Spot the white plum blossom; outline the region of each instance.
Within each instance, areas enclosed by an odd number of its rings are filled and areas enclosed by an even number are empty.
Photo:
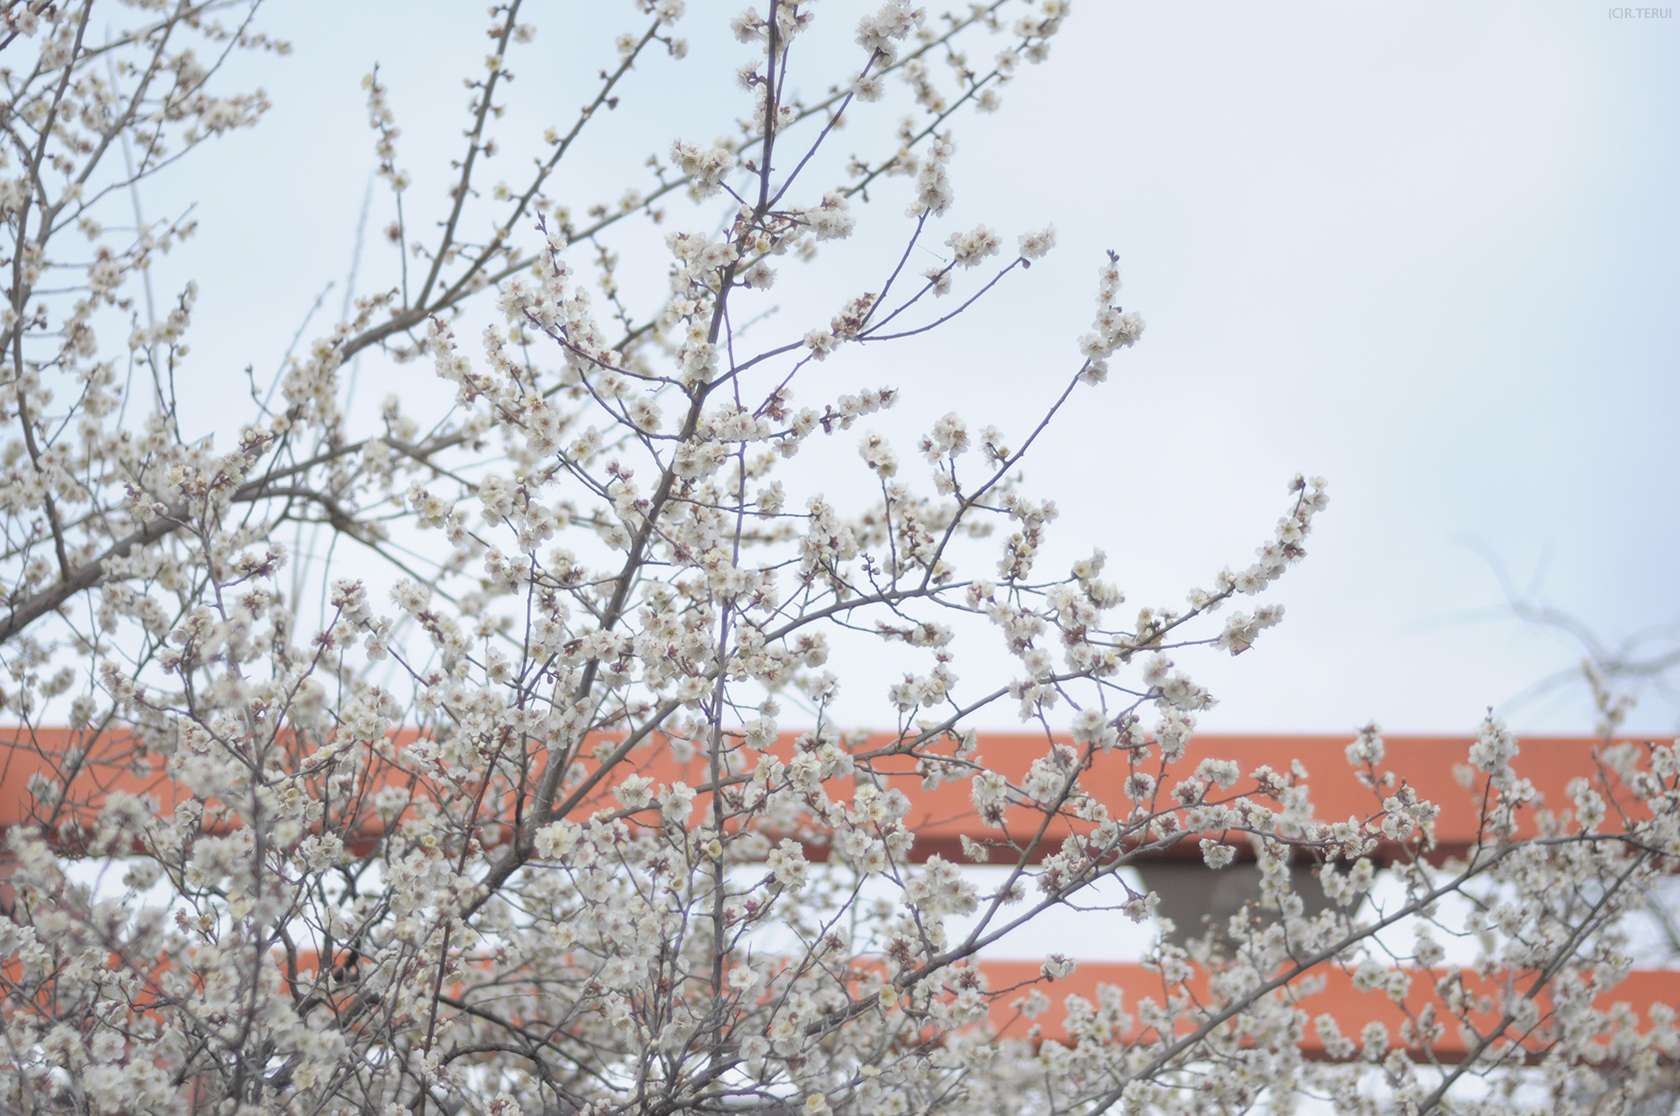
[[[805,222],[818,240],[842,239],[850,235],[855,225],[855,218],[849,210],[845,195],[835,192],[829,192],[823,196],[821,203],[805,212]]]
[[[1232,863],[1236,852],[1232,847],[1204,837],[1199,843],[1200,849],[1204,860],[1208,867],[1214,869],[1221,869]]]
[[[734,153],[721,145],[706,147],[677,140],[672,146],[671,158],[680,170],[692,180],[690,192],[697,199],[710,197],[720,189],[724,179],[734,167],[735,159]]]
[[[1056,241],[1056,234],[1053,226],[1046,226],[1041,229],[1031,231],[1020,236],[1018,242],[1018,248],[1021,258],[1030,261],[1043,258],[1054,248]]]
[[[1510,763],[1520,751],[1516,738],[1506,727],[1489,716],[1482,724],[1476,741],[1469,751],[1469,762],[1487,775],[1493,786],[1501,790],[1509,790],[1516,780]]]
[[[974,267],[983,259],[997,253],[1001,247],[1001,238],[982,224],[970,232],[952,234],[946,243],[952,249],[954,262],[963,267]]]

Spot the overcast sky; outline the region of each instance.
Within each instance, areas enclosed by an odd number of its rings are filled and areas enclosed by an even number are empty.
[[[1392,731],[1471,731],[1490,704],[1522,730],[1580,732],[1592,723],[1584,688],[1524,694],[1580,657],[1578,646],[1502,615],[1498,565],[1537,601],[1568,611],[1610,641],[1679,616],[1680,469],[1680,26],[1672,19],[1623,19],[1587,0],[1272,3],[1079,1],[1047,64],[1024,71],[994,116],[960,116],[951,230],[984,221],[1009,235],[1054,221],[1061,246],[955,334],[856,366],[860,382],[899,385],[910,430],[956,406],[972,425],[1022,426],[1023,400],[1044,399],[1072,368],[1104,248],[1120,254],[1126,307],[1143,313],[1149,330],[1099,391],[1081,396],[1027,476],[1063,507],[1057,545],[1070,556],[1101,544],[1130,602],[1174,605],[1222,565],[1243,565],[1284,507],[1285,483],[1296,470],[1328,477],[1332,498],[1301,565],[1276,588],[1288,619],[1237,661],[1192,661],[1223,701],[1202,723],[1218,731],[1345,730],[1374,717]],[[159,268],[160,284],[196,275],[202,290],[193,341],[208,416],[247,363],[270,371],[327,280],[343,280],[373,158],[359,79],[377,61],[397,109],[417,209],[437,197],[465,116],[461,76],[483,64],[485,11],[480,3],[272,0],[260,22],[295,43],[294,55],[259,66],[275,108],[257,131],[223,141],[146,197],[154,213],[197,199],[201,233]],[[743,104],[732,77],[746,50],[716,28],[736,6],[689,0],[687,61],[652,60],[635,74],[612,128],[586,143],[566,187],[582,206],[617,197],[647,154],[724,133]],[[537,41],[518,50],[503,141],[517,153],[582,102],[615,34],[636,24],[630,4],[529,2]],[[822,0],[806,89],[817,93],[850,58],[860,4]],[[890,251],[905,230],[896,194],[861,213],[866,234],[846,252]],[[423,392],[428,369],[395,369],[373,357],[361,369],[371,394]],[[836,294],[776,290],[783,319],[827,318]],[[1649,694],[1632,721],[1642,731],[1673,732],[1676,705]],[[394,259],[369,249],[358,287],[390,284]],[[844,289],[849,255],[817,267]],[[383,186],[374,195],[374,229],[389,219]],[[485,182],[521,172],[514,153]],[[867,117],[840,138],[861,149]]]

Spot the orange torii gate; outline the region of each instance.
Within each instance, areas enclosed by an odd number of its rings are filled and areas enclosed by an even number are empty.
[[[135,752],[132,739],[120,733],[91,737],[62,728],[0,729],[0,830],[49,822],[62,852],[73,855],[110,795],[119,792],[154,799],[160,812],[171,812],[184,793],[169,776],[164,758]],[[1296,763],[1306,770],[1317,818],[1364,821],[1380,813],[1382,795],[1363,783],[1345,757],[1346,735],[1197,735],[1167,771],[1168,779],[1187,777],[1202,759],[1236,760],[1245,776],[1266,765],[1287,777]],[[1462,993],[1489,1008],[1471,1018],[1497,1019],[1491,1006],[1504,979],[1521,994],[1523,974],[1454,974],[1445,969],[1413,972],[1404,997],[1356,990],[1349,971],[1321,964],[1281,989],[1310,1020],[1327,1012],[1352,1036],[1370,1022],[1384,1022],[1392,1036],[1439,997],[1436,985],[1443,978],[1460,980]],[[1439,805],[1430,860],[1459,856],[1482,840],[1480,803],[1457,779],[1472,739],[1440,736],[1386,736],[1386,769],[1395,771],[1420,797]],[[908,797],[915,840],[910,857],[919,862],[935,855],[961,861],[962,839],[987,840],[997,833],[981,824],[964,779],[924,789],[913,757],[885,754],[872,764],[877,774]],[[1526,737],[1514,766],[1533,783],[1544,804],[1567,808],[1569,781],[1585,775],[1609,798],[1627,804],[1619,779],[1598,760],[1601,742],[1594,738]],[[1127,1040],[1153,1037],[1135,1008],[1146,996],[1164,1004],[1168,994],[1161,975],[1138,963],[1084,963],[1051,990],[1098,1002],[1102,985],[1121,991],[1133,1022]],[[704,786],[710,776],[703,758],[678,761],[660,741],[649,741],[580,798],[580,813],[617,805],[610,792],[628,774]],[[418,737],[410,731],[393,734],[391,749],[368,752],[367,788],[404,785],[415,799],[461,793],[434,774],[402,765],[403,749]],[[1680,1005],[1680,970],[1642,970],[1594,1005],[1604,1011],[1618,1003],[1647,1021],[1652,1007]],[[977,752],[987,765],[1017,783],[1052,742],[1041,734],[982,734]],[[1080,781],[1091,793],[1120,800],[1120,786],[1133,769],[1129,752],[1095,752]],[[1059,1017],[1046,1016],[1039,1030],[1003,996],[994,1001],[993,1024],[1005,1035],[1066,1039]],[[1039,978],[1037,962],[982,959],[979,963],[993,989],[1023,986]],[[512,804],[492,802],[475,834],[488,847],[508,839]],[[344,837],[348,846],[369,853],[386,831],[364,811]],[[1472,1040],[1450,1024],[1428,1053],[1442,1062],[1464,1057]],[[1140,855],[1139,865],[1199,858],[1196,841],[1186,839],[1172,849]],[[57,810],[43,810],[32,789],[43,778],[65,788]],[[1017,804],[1005,813],[1012,831],[1032,830],[1043,815]],[[1070,833],[1065,822],[1054,818],[1039,845],[1039,855],[1056,850]],[[1332,1056],[1309,1023],[1298,1045],[1310,1058]],[[811,859],[826,859],[828,850],[820,835],[804,835]],[[1388,841],[1378,847],[1379,862],[1404,855],[1402,846]],[[891,738],[873,735],[854,746],[855,752],[885,747]],[[1536,831],[1532,810],[1518,823],[1524,836]],[[770,749],[786,756],[796,745],[786,736]]]

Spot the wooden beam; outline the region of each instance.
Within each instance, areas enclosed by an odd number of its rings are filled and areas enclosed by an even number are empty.
[[[1462,993],[1474,1008],[1468,1019],[1483,1034],[1499,1022],[1501,997],[1508,987],[1522,995],[1534,973],[1501,973],[1486,977],[1444,966],[1432,971],[1405,970],[1410,983],[1401,999],[1392,999],[1382,987],[1365,993],[1355,987],[1351,973],[1334,965],[1318,965],[1290,983],[1284,993],[1303,1014],[1299,1049],[1311,1060],[1344,1060],[1327,1048],[1314,1023],[1323,1014],[1336,1020],[1341,1035],[1359,1045],[1364,1027],[1377,1022],[1386,1029],[1389,1048],[1405,1048],[1413,1061],[1461,1062],[1478,1036],[1466,1033],[1438,987]],[[1002,1036],[1070,1042],[1062,1000],[1069,995],[1079,996],[1093,1006],[1116,1000],[1129,1020],[1119,1032],[1107,1031],[1108,1041],[1155,1041],[1161,1033],[1139,1021],[1140,1005],[1148,998],[1158,1008],[1167,1004],[1170,994],[1159,973],[1135,963],[1082,963],[1070,976],[1033,986],[1050,996],[1053,1006],[1034,1021],[1018,1010],[1040,972],[1038,962],[983,960],[979,963],[991,989],[1021,987],[1021,994],[1001,997],[992,1004],[991,1024]],[[1622,983],[1591,1001],[1596,1011],[1629,1012],[1636,1030],[1648,1030],[1653,1007],[1661,1011],[1680,1005],[1680,970],[1636,970]],[[1544,990],[1535,998],[1540,1010],[1538,1025],[1530,1032],[1509,1034],[1530,1059],[1545,1052],[1556,1040],[1552,999]],[[1572,1053],[1589,1062],[1610,1058],[1607,1035],[1594,1038]],[[1416,1026],[1428,1011],[1442,1027],[1440,1035],[1426,1046],[1418,1040]],[[1199,971],[1189,983],[1202,1003],[1211,1003],[1207,974]],[[1171,1025],[1180,1037],[1195,1029],[1187,1016]]]
[[[1164,807],[1167,793],[1206,759],[1230,759],[1243,775],[1229,791],[1213,790],[1210,799],[1254,792],[1249,773],[1265,765],[1287,777],[1296,762],[1306,770],[1316,818],[1331,821],[1380,818],[1383,798],[1405,784],[1440,808],[1431,860],[1461,855],[1480,838],[1480,777],[1461,785],[1471,737],[1388,736],[1385,769],[1395,772],[1395,784],[1374,790],[1362,784],[1344,756],[1349,736],[1204,734],[1191,739],[1181,759],[1164,765],[1155,749],[1142,758],[1123,750],[1095,753],[1080,785],[1119,815],[1131,810],[1121,788],[1135,768],[1160,779]],[[0,729],[0,828],[47,822],[67,852],[77,829],[90,830],[109,794],[119,791],[154,798],[161,813],[170,813],[182,796],[161,756],[136,753],[133,738],[118,731],[91,738],[64,728]],[[906,821],[915,833],[914,861],[937,855],[960,861],[962,839],[995,840],[1000,832],[980,823],[966,778],[925,789],[913,757],[884,754],[871,764],[886,786],[902,791],[911,803]],[[1642,817],[1645,810],[1595,758],[1602,744],[1594,738],[1526,737],[1514,765],[1538,790],[1537,807],[1569,809],[1568,783],[1577,776],[1592,779],[1606,797]],[[477,789],[452,785],[440,773],[402,761],[415,734],[397,733],[388,757],[368,756],[360,797],[387,786],[409,787],[416,796],[443,800]],[[580,812],[617,808],[610,791],[619,779],[635,772],[665,783],[681,780],[698,787],[708,781],[707,765],[700,757],[678,762],[664,742],[649,742],[597,788]],[[1042,735],[996,733],[979,737],[978,759],[1018,784],[1051,743]],[[511,792],[484,804],[479,839],[488,847],[507,839],[515,812]],[[384,829],[369,808],[344,819],[346,842],[372,848]],[[1005,814],[1010,835],[1033,834],[1044,815],[1029,805],[1015,804]],[[44,809],[30,789],[37,777],[68,784],[59,808]],[[1071,832],[1065,819],[1052,819],[1034,858],[1055,850]],[[1155,856],[1197,856],[1193,839]],[[891,739],[875,735],[853,750],[860,752],[889,747]],[[1401,854],[1400,845],[1383,841],[1377,854],[1380,861]],[[771,749],[785,757],[794,751],[794,737],[783,737]],[[1535,832],[1533,809],[1520,818],[1519,835]],[[806,850],[817,860],[827,856],[820,838]],[[545,755],[531,757],[532,780],[542,771]],[[706,794],[697,801],[695,816],[705,816]]]
[[[1389,1050],[1403,1049],[1413,1061],[1453,1064],[1463,1061],[1479,1038],[1499,1025],[1507,995],[1523,995],[1534,972],[1487,974],[1442,965],[1434,970],[1402,969],[1407,985],[1396,999],[1385,980],[1372,990],[1360,991],[1348,969],[1323,963],[1294,977],[1271,994],[1297,1010],[1296,1046],[1308,1060],[1355,1061],[1357,1052],[1333,1048],[1316,1024],[1325,1015],[1336,1022],[1335,1033],[1359,1048],[1368,1025],[1381,1024]],[[1218,1007],[1207,970],[1193,967],[1186,987],[1169,987],[1159,972],[1141,963],[1083,962],[1069,975],[1048,982],[1038,961],[981,958],[970,966],[954,966],[933,979],[949,993],[965,983],[964,974],[978,968],[991,1004],[987,1024],[1000,1038],[1074,1045],[1081,1042],[1148,1044],[1193,1034],[1197,1021],[1173,1001],[1187,992],[1205,1007]],[[1591,1000],[1592,1009],[1606,1014],[1604,1032],[1627,1026],[1640,1033],[1662,1023],[1651,1016],[1680,1005],[1680,970],[1636,970],[1621,984]],[[1558,1041],[1554,998],[1544,990],[1534,998],[1539,1010],[1533,1028],[1504,1036],[1522,1053],[1511,1056],[1533,1062]],[[1614,1058],[1609,1033],[1594,1032],[1570,1053],[1579,1060],[1601,1064]],[[863,958],[854,963],[860,986],[877,987],[885,974],[877,960]],[[311,988],[318,975],[319,956],[308,951],[297,958],[297,977]],[[1051,1006],[1032,1017],[1024,1011],[1033,993],[1043,993]],[[1469,1031],[1447,1003],[1449,994],[1468,1007]],[[498,992],[510,1006],[517,1005],[517,992],[504,983]],[[1097,1024],[1069,1029],[1070,1016],[1077,1014]],[[354,979],[341,987],[344,997],[356,994]],[[457,1000],[468,993],[466,984],[450,989]],[[1085,1001],[1070,1012],[1069,996]]]

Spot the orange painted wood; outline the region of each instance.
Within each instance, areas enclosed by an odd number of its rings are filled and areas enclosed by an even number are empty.
[[[1388,1049],[1404,1048],[1413,1059],[1455,1063],[1463,1060],[1479,1037],[1498,1026],[1507,994],[1523,995],[1535,973],[1488,977],[1443,966],[1433,971],[1407,969],[1410,984],[1398,1002],[1381,989],[1360,992],[1348,971],[1326,963],[1291,979],[1279,994],[1302,1013],[1297,1046],[1309,1060],[1334,1059],[1315,1023],[1324,1014],[1336,1020],[1340,1034],[1359,1046],[1366,1025],[1379,1022],[1386,1029]],[[1100,1042],[1155,1043],[1162,1032],[1139,1021],[1146,999],[1162,1007],[1183,990],[1167,987],[1160,974],[1139,963],[1111,962],[1081,963],[1071,975],[1050,982],[1043,979],[1039,961],[980,959],[976,962],[992,998],[988,1024],[1000,1037],[1071,1044],[1066,997],[1078,996],[1095,1008],[1110,1000],[1103,988],[1118,991],[1120,1009],[1129,1018],[1121,1029],[1102,1028],[1096,1038]],[[1633,1016],[1636,1031],[1649,1029],[1652,1008],[1680,1006],[1680,970],[1634,970],[1623,983],[1592,1001],[1595,1009],[1608,1012],[1621,1005]],[[1540,1020],[1532,1034],[1510,1030],[1505,1037],[1520,1046],[1529,1058],[1544,1052],[1555,1039],[1552,996],[1543,990],[1536,996]],[[1468,1033],[1447,1007],[1439,983],[1464,991],[1475,1033]],[[1189,990],[1203,1005],[1212,1004],[1209,975],[1198,967],[1189,981]],[[318,974],[319,956],[311,951],[298,954],[295,968],[300,979],[311,982]],[[1051,1006],[1033,1019],[1021,1010],[1028,995],[1036,989],[1048,996]],[[1418,1040],[1416,1026],[1431,1008],[1440,1033],[1426,1044]],[[1182,1016],[1168,1028],[1177,1039],[1194,1032],[1193,1021]],[[1609,1052],[1602,1042],[1575,1053],[1590,1061],[1602,1060]],[[865,960],[866,986],[877,986],[885,973]],[[959,965],[936,980],[954,987],[963,970]],[[466,989],[456,984],[449,993],[459,998]]]
[[[1354,987],[1351,974],[1336,966],[1319,965],[1291,982],[1287,993],[1305,1016],[1299,1047],[1308,1058],[1326,1059],[1330,1056],[1313,1022],[1326,1013],[1337,1021],[1341,1034],[1358,1045],[1364,1026],[1375,1021],[1386,1026],[1389,1048],[1405,1047],[1415,1060],[1427,1057],[1415,1037],[1402,1041],[1402,1028],[1433,1005],[1436,1021],[1444,1024],[1443,1033],[1430,1045],[1428,1055],[1441,1062],[1462,1061],[1476,1038],[1465,1033],[1435,986],[1449,971],[1444,967],[1433,972],[1411,971],[1411,986],[1398,1003],[1380,989],[1364,993]],[[992,1025],[1007,1037],[1032,1037],[1035,1023],[1043,1039],[1067,1043],[1063,999],[1071,993],[1097,1005],[1100,985],[1120,990],[1122,1011],[1132,1017],[1129,1029],[1111,1038],[1124,1041],[1155,1041],[1160,1033],[1137,1022],[1139,1004],[1146,997],[1163,1006],[1169,999],[1161,975],[1137,963],[1083,963],[1067,978],[1035,986],[1049,995],[1054,1005],[1035,1020],[1024,1017],[1016,1007],[1028,992],[1026,985],[1040,975],[1035,962],[982,960],[981,966],[992,990],[1022,985],[1021,995],[1000,997],[992,1009]],[[1652,1007],[1680,1007],[1680,970],[1641,970],[1592,1003],[1595,1009],[1606,1012],[1621,1003],[1637,1017],[1640,1032],[1649,1028]],[[1500,995],[1505,985],[1500,976],[1484,978],[1466,970],[1460,977],[1474,1007],[1470,1021],[1483,1034],[1493,1029],[1501,1019]],[[1550,995],[1543,991],[1536,997],[1542,1019],[1533,1034],[1506,1033],[1531,1055],[1542,1053],[1555,1038],[1547,1023],[1553,1007]],[[1520,996],[1535,977],[1531,972],[1505,978]],[[1191,982],[1192,989],[1207,1004],[1207,974],[1199,972]],[[1176,1035],[1189,1034],[1193,1028],[1188,1018],[1177,1025]],[[1602,1048],[1577,1052],[1589,1060],[1608,1052]]]
[[[1233,759],[1243,774],[1227,795],[1254,789],[1249,773],[1264,764],[1287,777],[1295,760],[1306,768],[1316,817],[1332,822],[1380,815],[1382,795],[1361,784],[1344,754],[1352,736],[1203,734],[1192,738],[1182,758],[1165,769],[1164,790],[1192,774],[1202,759]],[[1384,767],[1442,809],[1435,826],[1436,856],[1460,855],[1479,839],[1480,774],[1469,791],[1459,783],[1454,770],[1465,766],[1473,738],[1438,736],[1387,736]],[[926,790],[906,778],[896,782],[911,798],[918,853],[959,857],[961,835],[977,839],[993,834],[977,824],[966,781]],[[1575,776],[1599,777],[1594,755],[1603,744],[1595,738],[1531,737],[1522,740],[1515,771],[1533,782],[1544,806],[1556,810],[1572,808],[1566,787]],[[1047,746],[1043,735],[987,734],[981,736],[979,758],[1017,783]],[[1121,788],[1132,769],[1130,756],[1124,752],[1097,753],[1081,785],[1121,814],[1130,808]],[[1026,831],[1039,815],[1018,807],[1010,812],[1012,833]],[[1045,837],[1052,851],[1069,834],[1065,824],[1056,820]],[[1535,832],[1532,810],[1521,819],[1519,833],[1530,836]],[[1607,798],[1628,799],[1612,774]],[[1194,840],[1180,843],[1179,854],[1200,857]],[[1140,770],[1161,775],[1159,758],[1137,765]],[[1390,856],[1399,851],[1390,844],[1382,851]]]
[[[162,813],[172,812],[183,793],[169,777],[162,756],[135,757],[131,737],[112,732],[91,741],[63,728],[29,730],[0,728],[0,830],[21,824],[49,824],[67,845],[76,826],[90,829],[111,792],[153,797]],[[1195,736],[1181,759],[1165,768],[1162,795],[1206,758],[1235,760],[1243,775],[1227,796],[1254,790],[1247,773],[1264,764],[1287,775],[1294,760],[1305,766],[1317,817],[1332,821],[1379,816],[1382,796],[1361,784],[1345,760],[1346,735],[1208,735]],[[1459,855],[1478,839],[1480,780],[1467,791],[1453,773],[1465,765],[1471,738],[1432,736],[1389,736],[1384,767],[1442,809],[1435,828],[1436,857]],[[996,838],[997,832],[979,824],[966,778],[925,790],[911,758],[886,754],[870,762],[888,786],[903,791],[912,804],[907,820],[917,835],[913,858],[961,859],[961,838]],[[1612,801],[1628,800],[1613,775],[1603,774],[1593,758],[1601,742],[1591,738],[1532,737],[1522,740],[1516,772],[1533,781],[1545,808],[1568,809],[1567,784],[1576,776],[1609,780],[1601,788]],[[401,758],[414,733],[396,733],[395,761],[371,757],[359,793],[364,797],[388,785],[436,802],[480,793],[480,786],[453,784],[438,772],[414,768]],[[638,749],[582,802],[581,813],[617,806],[610,793],[617,780],[634,772],[664,784],[680,779],[696,786],[708,782],[708,768],[700,757],[678,762],[663,742],[652,741]],[[996,733],[980,737],[979,759],[1017,783],[1049,744],[1043,735]],[[1119,814],[1130,810],[1121,788],[1133,768],[1129,752],[1094,753],[1080,784]],[[488,847],[504,842],[520,812],[515,792],[501,786],[490,790],[477,816],[477,838]],[[364,802],[335,804],[328,818],[349,844],[371,848],[384,831]],[[66,807],[43,812],[29,788],[37,773],[60,781],[72,774]],[[1010,835],[1021,841],[1037,832],[1043,814],[1019,804],[1006,813]],[[1067,823],[1058,817],[1049,824],[1038,854],[1056,849],[1069,834]],[[801,834],[814,858],[825,857],[822,834]],[[890,738],[875,735],[853,750],[861,753],[890,746]],[[1161,777],[1162,765],[1157,757],[1138,763],[1139,768]],[[531,782],[540,776],[546,758],[539,754],[530,760]],[[793,737],[783,737],[772,750],[786,757],[793,751]],[[1183,841],[1173,852],[1194,857],[1197,842]],[[699,796],[694,816],[706,816],[709,796]],[[1521,819],[1522,833],[1534,831],[1533,810]],[[1378,858],[1400,851],[1386,845]],[[67,764],[83,748],[86,756]]]

